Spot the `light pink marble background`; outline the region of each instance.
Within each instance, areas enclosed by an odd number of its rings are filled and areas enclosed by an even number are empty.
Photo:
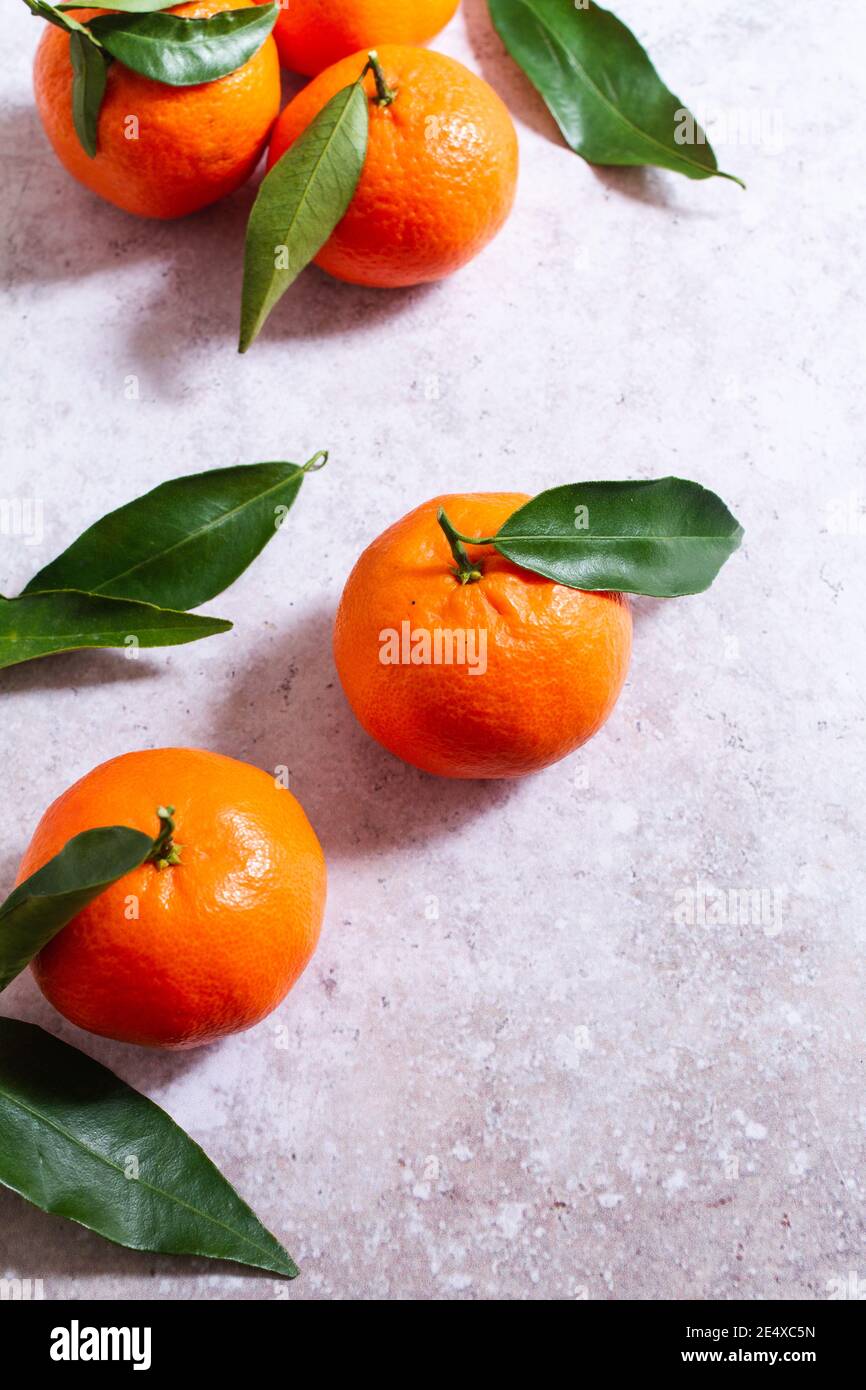
[[[43,806],[91,765],[131,747],[200,744],[272,768],[283,763],[324,844],[332,876],[326,926],[316,960],[276,1016],[252,1032],[197,1053],[161,1056],[94,1039],[64,1024],[24,976],[4,996],[1,1010],[57,1031],[155,1098],[196,1137],[298,1259],[303,1277],[288,1286],[228,1266],[130,1253],[0,1191],[0,1274],[42,1279],[46,1298],[827,1298],[832,1280],[866,1272],[863,1243],[864,1089],[864,505],[862,69],[866,21],[861,5],[616,0],[670,84],[710,125],[720,160],[749,186],[592,169],[560,145],[545,108],[501,50],[481,0],[467,0],[438,45],[486,76],[512,106],[523,162],[517,209],[500,239],[464,273],[437,287],[393,294],[352,289],[307,271],[244,360],[235,354],[243,229],[253,189],[179,225],[137,222],[78,189],[55,162],[33,114],[29,69],[40,26],[20,4],[7,4],[0,135],[4,179],[3,496],[43,499],[44,541],[0,537],[0,590],[10,594],[89,522],[161,480],[200,468],[332,450],[328,468],[307,482],[287,528],[213,611],[236,621],[233,633],[131,662],[112,652],[51,659],[2,674],[0,869],[6,887]],[[664,475],[674,471],[717,488],[746,525],[746,545],[704,597],[638,604],[630,681],[608,726],[580,755],[518,785],[452,784],[415,773],[372,745],[354,723],[337,685],[328,642],[335,603],[355,555],[384,526],[429,495],[460,489],[537,489],[580,478]],[[678,909],[695,887],[777,893],[766,920],[689,926]],[[742,143],[740,119],[763,136]]]

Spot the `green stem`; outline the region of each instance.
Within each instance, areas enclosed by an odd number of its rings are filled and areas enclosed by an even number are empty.
[[[47,21],[69,34],[79,33],[87,37],[93,45],[102,51],[103,47],[101,43],[92,33],[88,27],[64,12],[64,8],[86,8],[70,5],[64,6],[40,5],[37,0],[24,0],[32,15]]]
[[[397,92],[389,86],[385,78],[376,50],[369,50],[368,55],[368,61],[361,75],[361,81],[368,71],[373,71],[377,92],[376,101],[379,106],[389,106],[395,100]]]
[[[167,867],[180,864],[180,852],[183,846],[174,843],[173,836],[175,827],[173,818],[175,808],[171,806],[159,806],[156,811],[160,821],[160,832],[156,839],[146,862],[154,862],[157,868],[161,870]]]
[[[492,543],[493,538],[474,538],[466,536],[456,530],[441,507],[437,514],[437,519],[448,541],[457,566],[453,572],[462,584],[477,582],[482,576],[482,572],[477,563],[472,561],[465,550],[464,542],[473,545],[486,545]]]
[[[454,535],[462,542],[476,546],[484,546],[494,544],[497,536],[483,537],[471,537],[459,532],[455,528],[451,527]]]
[[[330,453],[326,450],[319,450],[302,466],[301,470],[304,474],[316,471],[324,467],[328,460]]]

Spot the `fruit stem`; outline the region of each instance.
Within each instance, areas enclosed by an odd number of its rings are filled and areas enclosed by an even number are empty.
[[[448,518],[443,508],[438,508],[437,519],[449,543],[456,565],[453,572],[461,584],[476,582],[482,577],[482,571],[475,562],[471,561],[465,549],[463,542],[474,545],[490,544],[493,538],[475,538],[464,536],[456,530]]]
[[[369,50],[368,55],[368,61],[361,75],[362,80],[368,71],[373,71],[377,92],[376,103],[381,106],[389,106],[395,100],[397,92],[388,85],[376,50]]]
[[[173,836],[175,827],[173,818],[175,808],[171,806],[159,806],[156,811],[160,821],[160,832],[156,839],[146,862],[154,862],[158,870],[180,864],[180,852],[183,846],[174,843]]]
[[[301,470],[304,474],[320,470],[327,463],[329,456],[328,450],[319,450],[302,466]]]

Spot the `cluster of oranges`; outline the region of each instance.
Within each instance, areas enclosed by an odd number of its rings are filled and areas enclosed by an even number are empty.
[[[72,71],[67,33],[47,28],[36,61],[36,96],[47,134],[64,165],[88,187],[130,212],[164,218],[191,212],[230,192],[249,176],[270,136],[269,162],[279,159],[332,96],[360,76],[375,45],[388,91],[387,102],[369,73],[370,131],[366,162],[350,208],[317,259],[335,277],[368,285],[401,285],[439,278],[460,267],[493,236],[511,208],[517,169],[516,137],[508,112],[489,86],[455,61],[420,46],[452,17],[457,0],[291,0],[280,13],[274,34],[242,68],[214,82],[187,88],[167,87],[112,64],[100,114],[97,156],[89,159],[75,134],[71,112]],[[326,867],[317,838],[297,800],[264,772],[217,754],[185,748],[128,753],[98,767],[61,795],[43,816],[19,869],[19,883],[45,865],[74,835],[99,826],[122,823],[154,836],[162,819],[169,827],[152,859],[96,897],[38,954],[33,971],[46,996],[71,1021],[100,1035],[151,1046],[190,1047],[255,1024],[280,1001],[313,955],[324,911]],[[363,553],[346,584],[334,627],[334,658],[346,696],[361,725],[388,750],[426,772],[458,778],[521,777],[560,759],[593,735],[611,712],[625,678],[631,646],[631,614],[623,595],[575,590],[517,567],[481,539],[465,551],[472,579],[456,570],[440,508],[463,535],[489,537],[528,499],[512,493],[436,498],[397,522]],[[383,634],[411,643],[413,632],[484,633],[484,679],[467,663],[382,659]],[[279,116],[280,63],[314,78]],[[246,5],[250,0],[202,0],[173,11],[197,19]],[[137,139],[127,139],[129,118],[135,117]]]
[[[269,166],[287,150],[335,93],[358,78],[373,46],[394,100],[380,101],[371,73],[366,80],[371,116],[366,164],[348,212],[315,260],[336,278],[388,288],[440,279],[466,263],[497,233],[512,207],[517,175],[517,140],[509,112],[491,87],[457,61],[422,47],[454,15],[458,0],[289,0],[280,10],[273,34],[245,64],[225,77],[193,87],[169,87],[113,63],[98,119],[98,152],[91,158],[81,146],[72,118],[73,71],[68,33],[48,24],[35,63],[35,96],[45,131],[65,168],[88,188],[130,213],[157,218],[175,218],[203,208],[238,188],[253,172],[270,137]],[[195,0],[168,12],[191,20],[249,7],[254,0]],[[314,78],[280,114],[280,65]],[[84,23],[96,12],[82,9],[73,15]]]
[[[75,834],[117,822],[154,836],[161,809],[170,804],[176,841],[161,843],[159,855],[100,894],[42,950],[32,966],[39,985],[56,1008],[80,1027],[123,1041],[170,1048],[192,1047],[256,1024],[279,1003],[309,961],[317,942],[324,910],[326,874],[322,849],[298,801],[263,771],[215,753],[177,748],[128,753],[98,767],[61,795],[44,814],[19,869],[18,883],[46,864]],[[517,567],[487,544],[469,547],[475,582],[461,582],[438,517],[442,507],[462,532],[490,535],[528,498],[515,493],[440,497],[422,505],[387,530],[364,551],[345,586],[334,629],[334,656],[344,691],[361,725],[390,751],[425,771],[456,778],[505,778],[528,774],[564,757],[593,735],[611,712],[626,676],[632,640],[629,603],[621,594],[578,591]],[[382,633],[421,632],[485,633],[485,678],[467,662],[382,663]]]

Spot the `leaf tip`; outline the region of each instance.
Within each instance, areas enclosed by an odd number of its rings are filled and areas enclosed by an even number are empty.
[[[745,192],[748,186],[740,177],[717,168],[713,172],[719,177],[732,182],[739,186]]]
[[[237,350],[239,355],[244,355],[256,340],[263,325],[263,320],[259,319],[255,320],[251,323],[242,318],[241,326],[239,331],[238,346]]]
[[[305,474],[321,470],[327,464],[329,457],[329,450],[318,450],[303,466],[302,470]]]

